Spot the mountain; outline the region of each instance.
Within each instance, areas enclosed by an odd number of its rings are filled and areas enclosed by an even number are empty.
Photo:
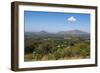
[[[63,31],[57,32],[60,34],[88,34],[90,33],[79,30],[72,30],[68,31]]]
[[[50,37],[51,39],[51,37],[56,38],[76,38],[89,39],[90,37],[90,33],[79,30],[74,30],[66,31],[62,31],[55,33],[50,33],[43,30],[44,31],[36,32],[25,32],[25,36],[27,37],[31,37],[34,38],[32,37],[37,38],[46,38]]]

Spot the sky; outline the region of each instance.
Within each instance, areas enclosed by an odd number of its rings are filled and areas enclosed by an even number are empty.
[[[64,31],[75,30],[79,30],[87,32],[90,32],[90,14],[76,13],[71,13],[57,12],[44,12],[40,11],[42,12],[38,11],[24,11],[24,25],[25,29],[24,27],[25,32],[41,32],[39,31],[54,32]]]

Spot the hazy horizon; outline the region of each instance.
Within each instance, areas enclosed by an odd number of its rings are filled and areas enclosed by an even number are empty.
[[[65,32],[72,31],[77,31],[89,33],[91,32],[88,32],[80,30],[74,29],[76,30],[71,30],[61,31],[53,32],[49,32],[44,30],[38,31],[24,31],[27,32],[31,33],[38,32],[36,33],[41,32],[53,33]]]

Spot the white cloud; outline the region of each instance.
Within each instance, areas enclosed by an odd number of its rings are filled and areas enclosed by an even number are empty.
[[[72,16],[67,19],[69,23],[70,22],[75,22],[76,20],[77,19],[73,16]]]

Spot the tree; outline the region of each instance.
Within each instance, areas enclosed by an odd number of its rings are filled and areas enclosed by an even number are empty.
[[[47,54],[51,52],[52,50],[52,45],[51,47],[50,43],[42,43],[44,44],[40,44],[38,47],[36,52],[39,54]]]

